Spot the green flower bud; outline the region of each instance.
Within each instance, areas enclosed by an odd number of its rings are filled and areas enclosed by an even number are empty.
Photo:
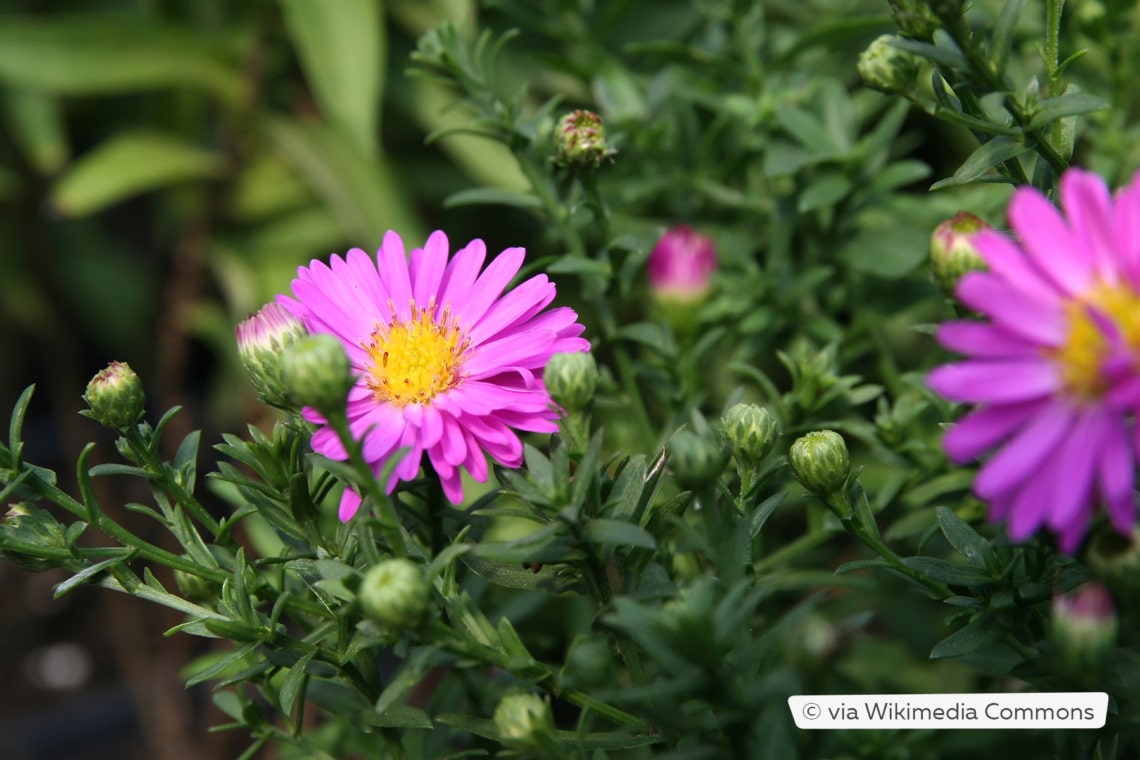
[[[579,412],[586,408],[593,398],[598,378],[597,366],[592,354],[585,352],[571,352],[552,355],[543,372],[543,378],[547,389],[553,401],[569,413]]]
[[[1127,605],[1129,613],[1140,607],[1134,600],[1140,600],[1140,526],[1134,527],[1130,535],[1124,536],[1118,533],[1110,527],[1106,526],[1095,534],[1090,542],[1086,559],[1094,577],[1109,588],[1120,602]]]
[[[678,482],[683,488],[695,490],[710,485],[716,481],[722,473],[728,459],[728,452],[722,441],[685,429],[675,434],[670,441],[670,461]]]
[[[127,363],[114,361],[94,376],[88,385],[83,397],[90,409],[80,413],[97,421],[107,428],[118,431],[136,424],[144,413],[145,399],[141,381],[137,375]]]
[[[610,682],[614,671],[614,659],[607,643],[604,638],[596,635],[580,634],[575,640],[570,649],[562,673],[562,683],[567,686],[587,690],[600,687]]]
[[[721,420],[723,435],[729,444],[738,463],[745,466],[753,466],[757,464],[769,454],[780,434],[779,427],[775,419],[765,408],[749,403],[739,403],[731,407]]]
[[[882,35],[875,40],[861,53],[857,65],[858,71],[866,86],[890,94],[904,94],[912,91],[920,60],[909,52],[891,44],[891,40],[896,39],[894,35]]]
[[[597,166],[605,159],[612,157],[616,152],[607,145],[604,127],[600,115],[586,110],[577,110],[563,117],[557,125],[557,144],[558,150],[556,161],[563,166]]]
[[[554,739],[554,725],[550,706],[547,700],[531,693],[509,693],[503,697],[494,711],[493,720],[502,743],[514,749],[521,750],[543,749],[550,746]]]
[[[841,491],[850,472],[850,458],[845,442],[840,435],[830,430],[807,433],[792,444],[789,454],[789,461],[794,477],[806,488],[813,493],[825,498]]]
[[[905,36],[923,41],[930,41],[934,32],[941,26],[939,20],[930,9],[925,0],[888,0],[892,18]]]
[[[5,517],[0,522],[0,557],[12,562],[26,570],[38,572],[61,566],[60,559],[37,555],[35,551],[38,547],[54,550],[67,550],[66,532],[64,526],[48,511],[27,503],[12,504]]]
[[[173,573],[176,584],[185,598],[197,602],[209,602],[217,599],[219,589],[207,580],[199,576],[174,568]]]
[[[358,597],[365,614],[390,630],[413,630],[423,622],[431,601],[432,587],[417,564],[405,558],[391,558],[382,561],[368,570],[365,574],[358,593]]]
[[[1117,619],[1112,599],[1105,587],[1095,582],[1089,582],[1073,592],[1054,596],[1052,608],[1052,633],[1063,662],[1073,672],[1083,672],[1102,663],[1115,646],[1117,631]]]
[[[344,409],[347,395],[353,384],[352,368],[344,348],[340,341],[331,334],[322,333],[307,336],[298,340],[286,349],[282,362],[282,374],[284,384],[292,398],[303,405],[312,407],[323,414]]]
[[[938,225],[931,236],[929,266],[931,272],[940,288],[949,296],[953,297],[957,284],[967,272],[985,270],[986,266],[974,242],[978,232],[992,228],[978,217],[968,212],[960,212],[952,218]]]
[[[258,393],[258,398],[264,403],[281,408],[294,409],[298,406],[290,397],[282,376],[282,362],[285,349],[290,346],[308,333],[301,321],[279,304],[271,301],[239,324],[235,331],[240,358],[254,387]]]

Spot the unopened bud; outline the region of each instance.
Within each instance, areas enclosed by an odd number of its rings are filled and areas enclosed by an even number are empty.
[[[908,93],[913,89],[919,63],[917,57],[907,51],[893,45],[891,41],[896,38],[892,35],[881,35],[868,46],[860,55],[857,65],[858,72],[866,86],[889,94]]]
[[[651,253],[647,263],[647,274],[655,300],[665,303],[693,304],[702,302],[710,291],[712,273],[717,269],[717,257],[712,239],[685,225],[678,225],[665,232]]]
[[[765,408],[749,403],[739,403],[731,407],[721,420],[723,434],[730,446],[733,454],[739,464],[746,466],[754,466],[770,453],[780,434],[779,427],[775,419]]]
[[[975,244],[977,233],[992,228],[978,217],[968,212],[960,212],[952,218],[938,225],[931,236],[929,265],[931,272],[940,288],[949,296],[953,296],[957,284],[966,273],[986,269],[986,265]]]
[[[543,372],[543,379],[547,390],[553,401],[569,413],[579,412],[586,408],[593,398],[598,378],[598,371],[594,357],[589,352],[569,352],[552,354]]]
[[[941,26],[939,20],[930,9],[926,0],[887,0],[890,7],[890,15],[905,36],[923,41],[930,41],[934,32]]]
[[[841,491],[850,472],[850,460],[848,450],[842,437],[833,431],[826,430],[807,433],[792,444],[789,454],[789,461],[794,477],[806,488],[817,495],[825,498]]]
[[[390,630],[411,630],[417,628],[423,621],[430,605],[432,590],[420,567],[410,560],[403,558],[389,558],[371,567],[365,574],[358,595],[362,608],[366,615]]]
[[[235,331],[240,358],[254,387],[257,391],[259,400],[270,405],[287,409],[296,407],[296,403],[291,399],[282,375],[283,356],[287,348],[306,335],[307,331],[301,321],[280,304],[271,301],[239,324]]]
[[[720,440],[685,429],[675,434],[670,441],[670,462],[678,482],[683,488],[696,490],[712,484],[718,479],[727,463],[728,451]]]
[[[1106,655],[1114,648],[1117,634],[1117,619],[1112,599],[1105,587],[1098,583],[1091,582],[1085,584],[1073,592],[1055,596],[1053,601],[1052,616],[1053,635],[1064,662],[1076,673],[1094,667],[1104,661]]]
[[[282,375],[284,384],[292,398],[302,405],[309,406],[326,415],[336,409],[344,410],[348,392],[353,385],[352,368],[344,347],[338,339],[331,334],[322,333],[310,335],[300,339],[287,348],[282,361]]]
[[[500,701],[494,712],[493,721],[502,743],[516,750],[542,750],[550,746],[554,739],[554,725],[549,703],[543,698],[531,693],[508,693]]]
[[[1095,533],[1090,543],[1086,559],[1094,577],[1109,588],[1120,602],[1125,605],[1128,614],[1140,609],[1140,605],[1131,600],[1140,600],[1140,527],[1134,527],[1129,535],[1121,535],[1110,526],[1106,525]]]
[[[557,126],[558,163],[567,166],[596,166],[604,160],[613,156],[617,152],[608,146],[601,117],[596,113],[586,110],[577,110],[563,117]]]
[[[90,409],[80,413],[94,419],[107,428],[118,431],[136,424],[144,413],[145,399],[141,381],[137,375],[127,363],[114,361],[95,375],[89,383],[83,397]]]

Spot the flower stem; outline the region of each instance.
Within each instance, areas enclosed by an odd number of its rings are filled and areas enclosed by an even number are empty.
[[[148,474],[151,481],[155,483],[177,503],[184,507],[206,527],[215,538],[221,533],[218,521],[214,519],[196,498],[181,485],[171,474],[171,469],[157,455],[154,447],[142,437],[137,426],[126,430],[123,436],[136,460]]]

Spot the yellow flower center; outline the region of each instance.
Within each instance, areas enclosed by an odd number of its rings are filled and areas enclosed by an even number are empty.
[[[1100,283],[1077,299],[1073,299],[1064,305],[1068,320],[1068,333],[1065,343],[1059,348],[1050,350],[1049,355],[1060,364],[1063,381],[1069,392],[1080,399],[1094,400],[1102,396],[1108,389],[1107,380],[1102,371],[1103,362],[1110,345],[1100,326],[1090,313],[1090,307],[1115,324],[1127,346],[1140,352],[1140,295],[1124,284],[1109,285]]]
[[[371,360],[371,367],[365,381],[377,401],[385,401],[401,407],[414,403],[425,404],[440,393],[456,386],[461,380],[459,369],[470,342],[448,310],[444,309],[438,321],[431,316],[435,310],[434,302],[427,309],[416,307],[413,301],[411,318],[406,322],[396,320],[387,325],[377,324],[364,347]]]

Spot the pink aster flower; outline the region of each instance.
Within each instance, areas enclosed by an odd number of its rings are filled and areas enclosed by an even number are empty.
[[[690,302],[699,301],[709,292],[711,275],[717,268],[716,252],[711,239],[685,225],[678,225],[668,230],[661,238],[651,253],[647,263],[647,273],[654,295],[661,301]]]
[[[544,275],[533,276],[508,293],[502,292],[522,266],[525,250],[510,247],[494,258],[480,274],[487,252],[482,240],[474,240],[449,259],[448,238],[438,230],[408,256],[400,236],[388,231],[374,260],[359,248],[331,258],[331,266],[316,260],[299,269],[291,288],[295,297],[279,296],[277,300],[314,332],[330,333],[342,341],[358,377],[347,399],[347,415],[353,435],[362,440],[364,457],[378,474],[397,449],[409,449],[385,486],[390,494],[398,481],[416,478],[425,452],[448,497],[455,504],[462,500],[460,472],[464,468],[481,483],[489,475],[485,453],[504,466],[517,467],[522,461],[522,445],[515,431],[556,432],[558,415],[543,384],[542,370],[553,353],[589,350],[575,312],[567,307],[543,311],[555,297],[555,285]],[[312,435],[312,449],[335,460],[348,457],[336,434],[313,409],[304,410],[306,418],[323,426]],[[346,489],[339,508],[340,519],[347,521],[356,513],[362,499],[353,489]]]
[[[948,432],[943,443],[951,459],[963,463],[993,450],[974,482],[974,494],[989,503],[991,520],[1007,522],[1010,537],[1021,541],[1043,526],[1059,534],[1061,549],[1070,553],[1078,546],[1097,508],[1103,505],[1115,529],[1126,534],[1135,520],[1133,488],[1137,451],[1135,416],[1140,404],[1140,174],[1113,198],[1102,180],[1090,173],[1072,168],[1059,183],[1064,216],[1040,192],[1026,187],[1015,191],[1007,213],[1019,243],[994,231],[977,232],[975,243],[990,271],[966,273],[956,289],[958,299],[989,319],[985,322],[955,321],[942,325],[936,335],[943,346],[966,355],[966,360],[937,368],[928,378],[928,384],[947,399],[979,405]]]

